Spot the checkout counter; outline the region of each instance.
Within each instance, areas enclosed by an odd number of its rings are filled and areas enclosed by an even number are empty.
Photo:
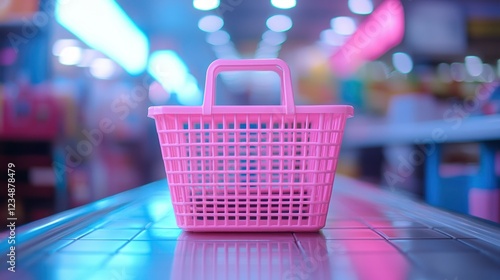
[[[318,232],[308,233],[188,233],[177,228],[166,181],[159,181],[16,228],[15,273],[8,271],[8,231],[1,234],[2,269],[0,279],[186,279],[401,279],[500,279],[500,225],[475,218],[444,211],[385,190],[338,175],[335,181],[326,227]]]

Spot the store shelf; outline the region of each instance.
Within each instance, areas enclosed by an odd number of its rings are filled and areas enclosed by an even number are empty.
[[[44,200],[49,200],[51,201],[55,199],[55,190],[54,186],[38,186],[34,187],[27,184],[15,184],[16,190],[16,194],[17,198],[29,199],[33,199],[41,201]],[[8,193],[7,192],[0,194],[0,197],[4,198],[8,198]]]
[[[19,210],[17,223],[18,225],[54,214],[57,206],[56,179],[53,171],[52,146],[52,142],[34,138],[29,141],[17,141],[0,139],[0,165],[6,167],[11,163],[15,165],[11,169],[15,171],[15,193],[16,205]],[[0,197],[4,199],[0,206],[6,206],[8,192],[4,192]],[[0,179],[6,182],[8,178],[6,173],[0,175]],[[6,218],[7,213],[4,213],[1,217]]]
[[[414,144],[452,142],[474,142],[492,140],[500,140],[500,115],[492,115],[490,116],[472,116],[459,119],[457,115],[447,120],[441,120],[411,123],[385,123],[382,121],[373,121],[369,119],[348,120],[343,141],[343,148],[356,148],[385,146],[405,144]]]
[[[177,228],[166,182],[163,180],[22,226],[17,229],[17,266],[15,275],[7,271],[0,272],[0,279],[19,279],[20,275],[28,279],[42,278],[101,279],[125,278],[170,279],[282,279],[290,278],[311,279],[454,279],[457,275],[465,279],[497,279],[500,274],[500,226],[475,218],[449,213],[352,179],[337,175],[326,227],[319,232],[304,233],[187,233]],[[0,241],[0,254],[6,256],[7,242]],[[3,232],[0,237],[6,239],[9,233]]]
[[[22,24],[30,24],[30,22],[24,22],[20,20],[12,20],[8,21],[2,22],[0,24],[0,29],[3,28],[7,29],[10,28],[20,28],[24,25]]]
[[[9,163],[15,163],[15,168],[20,169],[28,169],[34,166],[51,166],[53,162],[51,156],[31,154],[32,155],[8,155],[4,157],[0,158],[0,165],[5,166]]]
[[[389,123],[378,120],[365,119],[361,118],[355,121],[347,123],[346,130],[343,141],[343,149],[349,149],[379,147],[379,148],[402,145],[413,146],[411,145],[427,144],[432,146],[432,152],[425,155],[425,161],[413,164],[412,169],[424,163],[425,172],[424,179],[425,199],[429,204],[495,221],[500,221],[498,209],[500,200],[494,198],[500,187],[498,176],[496,172],[496,156],[498,152],[500,139],[500,115],[480,116],[474,116],[459,118],[457,114],[453,118],[441,120],[417,122],[413,123]],[[450,143],[469,143],[479,143],[479,160],[478,167],[472,172],[465,172],[456,166],[453,167],[453,176],[443,176],[440,171],[443,163],[443,146]],[[402,165],[407,164],[404,160],[410,160],[402,156],[396,160],[401,165],[392,167],[396,172],[403,172]],[[477,192],[481,195],[470,195]],[[421,153],[417,148],[415,153]],[[395,175],[404,177],[401,173]],[[486,197],[490,202],[486,203]]]

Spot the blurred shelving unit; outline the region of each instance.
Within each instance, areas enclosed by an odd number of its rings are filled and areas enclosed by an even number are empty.
[[[54,146],[60,130],[59,124],[62,119],[57,101],[49,90],[43,85],[50,77],[50,64],[48,60],[49,48],[49,39],[51,19],[48,14],[49,1],[43,0],[28,0],[24,1],[4,1],[0,10],[0,166],[6,170],[9,163],[15,164],[15,183],[16,215],[19,224],[39,219],[53,214],[57,211],[58,191],[57,184],[53,168],[54,159],[53,154]],[[3,203],[7,202],[7,191],[0,193]],[[7,182],[7,172],[1,172],[0,180]]]
[[[58,107],[56,101],[49,96],[41,96],[26,98],[16,98],[6,95],[0,95],[0,166],[6,169],[9,163],[16,165],[11,169],[15,170],[15,184],[16,213],[19,223],[33,221],[54,214],[57,207],[56,179],[53,170],[53,144],[57,136],[59,119]],[[0,193],[3,202],[7,202],[7,191]],[[3,172],[0,177],[3,182],[7,182],[7,173]]]
[[[463,213],[470,214],[500,223],[500,174],[497,159],[497,155],[500,150],[500,115],[456,117],[443,120],[425,121],[410,123],[388,123],[378,120],[363,119],[353,120],[346,128],[343,145],[347,149],[378,147],[387,147],[403,145],[414,146],[423,145],[427,148],[419,150],[415,149],[414,155],[424,159],[425,163],[418,163],[416,159],[408,158],[405,164],[417,165],[424,164],[425,176],[425,200],[432,205]],[[460,169],[460,172],[446,172],[447,167],[443,162],[443,148],[453,143],[478,143],[480,152],[477,166],[451,166],[451,169]],[[395,175],[401,177],[408,176],[397,169]]]
[[[426,121],[411,123],[386,123],[380,120],[374,121],[367,119],[353,119],[346,128],[343,144],[343,147],[357,148],[362,147],[368,147],[385,146],[405,144],[419,144],[440,143],[479,142],[500,140],[500,115],[493,115],[489,116],[473,116],[465,118],[458,118],[456,117],[445,120]]]

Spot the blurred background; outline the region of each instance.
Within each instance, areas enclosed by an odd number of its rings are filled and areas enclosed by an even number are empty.
[[[201,105],[203,98],[206,68],[216,58],[281,58],[291,66],[296,104],[349,104],[355,106],[355,118],[348,120],[338,171],[449,210],[500,222],[500,198],[498,141],[500,137],[500,93],[497,82],[500,75],[500,2],[496,0],[296,0],[154,0],[144,1],[122,0],[0,0],[0,167],[14,162],[16,181],[16,211],[20,222],[28,222],[154,181],[165,177],[154,122],[147,117],[147,107],[154,105]],[[265,72],[222,73],[217,82],[217,104],[280,104],[279,77]],[[2,191],[2,207],[6,207],[7,191]],[[7,173],[2,170],[0,178],[6,183]]]

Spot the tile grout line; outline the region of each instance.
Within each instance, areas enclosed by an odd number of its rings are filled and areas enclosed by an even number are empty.
[[[102,270],[106,268],[106,266],[112,258],[118,255],[119,255],[119,251],[132,241],[132,240],[147,229],[143,228],[141,230],[129,239],[121,246],[116,249],[113,253],[109,254],[109,257],[104,260],[100,266],[97,266],[96,270],[92,275],[92,276],[98,273]]]

